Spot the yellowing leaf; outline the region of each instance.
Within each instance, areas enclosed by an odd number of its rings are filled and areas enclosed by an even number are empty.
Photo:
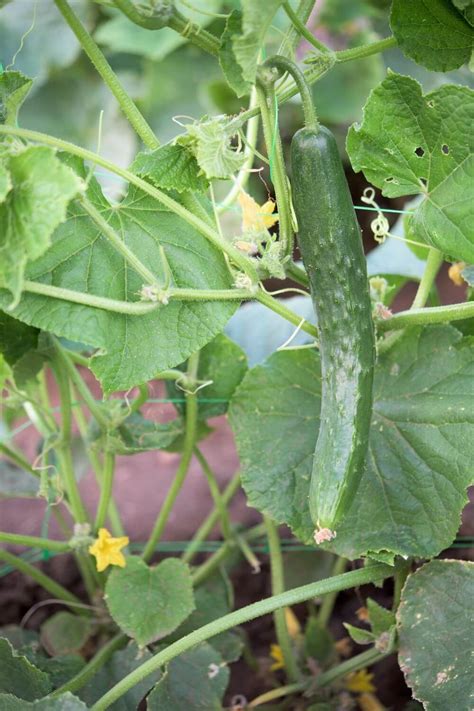
[[[273,200],[269,200],[261,206],[249,195],[245,191],[241,191],[238,198],[239,203],[242,209],[242,227],[244,234],[249,232],[256,233],[263,232],[274,225],[278,220],[278,216],[273,214],[275,209],[276,204]]]
[[[286,607],[284,610],[286,624],[287,626],[288,632],[291,638],[294,639],[301,635],[301,626],[296,616],[293,611],[290,607]]]

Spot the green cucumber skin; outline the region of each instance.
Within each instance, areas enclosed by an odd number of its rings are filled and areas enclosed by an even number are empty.
[[[298,240],[301,254],[309,279],[312,298],[318,319],[322,380],[322,399],[319,433],[314,455],[309,500],[311,519],[319,529],[329,529],[330,535],[335,536],[335,527],[349,507],[358,488],[363,471],[368,444],[372,405],[372,390],[375,355],[375,343],[366,266],[360,231],[334,136],[326,127],[300,129],[293,137],[291,150],[293,203],[298,223]]]

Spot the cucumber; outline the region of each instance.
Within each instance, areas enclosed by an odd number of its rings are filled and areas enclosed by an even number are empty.
[[[300,129],[293,137],[291,149],[293,202],[298,225],[298,240],[301,254],[309,279],[312,298],[318,320],[322,381],[322,398],[319,433],[314,454],[309,499],[311,517],[316,527],[315,540],[318,544],[336,537],[336,527],[351,504],[360,482],[366,457],[371,417],[373,374],[375,358],[375,343],[365,259],[360,231],[334,136],[326,127]]]

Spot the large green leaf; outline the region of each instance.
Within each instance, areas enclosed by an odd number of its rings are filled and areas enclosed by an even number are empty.
[[[394,34],[402,51],[413,60],[431,70],[436,71],[448,71],[459,67],[470,60],[474,45],[474,29],[453,6],[450,0],[419,0],[393,0],[390,22]]]
[[[86,705],[78,698],[69,692],[67,692],[54,699],[47,698],[38,700],[31,702],[25,702],[24,700],[9,694],[0,694],[0,707],[2,711],[87,711]]]
[[[177,657],[170,662],[162,678],[156,685],[147,700],[147,711],[175,711],[182,709],[188,711],[222,711],[222,701],[229,679],[229,671],[218,652],[208,642],[202,644]]]
[[[52,656],[64,655],[80,651],[92,633],[91,623],[88,618],[79,616],[67,611],[61,611],[56,613],[46,620],[41,627],[41,643],[48,653]]]
[[[28,351],[33,350],[37,347],[39,331],[21,322],[0,310],[0,351],[4,356],[6,361],[12,366],[25,355]]]
[[[354,170],[363,172],[367,179],[382,190],[383,195],[391,197],[415,194],[422,194],[425,198],[409,222],[409,229],[416,237],[439,249],[452,258],[474,262],[474,236],[472,230],[472,221],[474,217],[474,135],[471,129],[474,118],[474,92],[466,87],[446,85],[424,96],[418,83],[410,78],[392,73],[373,91],[365,107],[363,124],[351,126],[347,141],[347,148]]]
[[[0,692],[17,696],[26,701],[32,701],[41,697],[47,694],[51,691],[51,684],[48,675],[36,668],[23,656],[15,651],[7,639],[0,638]]]
[[[473,707],[472,661],[474,632],[474,619],[472,615],[472,604],[474,585],[474,563],[454,560],[436,560],[428,563],[409,577],[402,592],[401,602],[397,613],[399,637],[399,662],[415,698],[423,702],[423,707],[430,711],[467,710]]]
[[[25,269],[27,262],[37,259],[48,249],[55,228],[65,220],[68,202],[81,190],[81,181],[75,173],[55,156],[55,151],[51,148],[35,146],[27,148],[4,159],[4,165],[9,174],[11,187],[0,202],[0,286],[10,290],[16,303],[21,293]]]
[[[137,155],[131,167],[132,171],[145,178],[158,187],[166,189],[172,189],[182,192],[187,190],[205,192],[210,184],[201,172],[195,156],[184,146],[177,144],[167,144],[149,152],[142,152]]]
[[[106,603],[112,617],[122,630],[136,641],[142,647],[171,633],[188,617],[195,607],[192,589],[192,584],[188,566],[176,558],[168,558],[155,567],[150,567],[142,560],[135,556],[128,556],[125,568],[115,568],[107,580],[106,589]]]
[[[129,316],[36,295],[25,293],[13,314],[18,319],[74,341],[86,343],[100,350],[92,360],[92,369],[107,392],[124,389],[153,378],[159,371],[181,364],[190,354],[206,344],[220,331],[237,306],[231,302],[187,302],[175,301],[144,316]],[[158,202],[137,189],[131,189],[121,205],[111,206],[105,199],[96,183],[92,180],[88,197],[137,256],[155,273],[165,279],[159,246],[164,247],[175,286],[199,288],[231,288],[231,276],[221,253],[185,222],[172,213],[162,210]],[[30,279],[110,298],[135,301],[144,281],[124,261],[103,236],[81,206],[74,204],[70,209],[68,221],[55,232],[52,246],[44,256],[29,267],[27,275]],[[0,306],[9,304],[8,297],[0,295]]]
[[[33,81],[21,73],[16,71],[7,71],[0,74],[0,124],[4,123],[9,124],[16,125],[18,111],[31,88]]]
[[[473,344],[450,325],[410,330],[388,353],[382,356],[376,370],[374,388],[374,410],[366,469],[354,501],[341,524],[330,550],[352,559],[371,551],[387,550],[400,555],[434,556],[451,543],[458,529],[461,510],[466,501],[465,489],[472,480],[474,452],[474,401],[472,397],[472,376],[474,365]],[[248,373],[233,398],[229,413],[241,461],[242,481],[251,505],[282,523],[287,523],[304,542],[312,543],[313,528],[308,509],[308,496],[313,454],[318,431],[321,388],[319,359],[315,351],[280,351]]]
[[[112,687],[128,674],[144,663],[151,659],[152,655],[147,649],[139,649],[135,642],[130,642],[124,649],[115,652],[109,660],[78,693],[81,699],[90,707]],[[129,689],[126,693],[110,706],[110,711],[135,711],[143,698],[149,690],[158,680],[161,676],[161,671],[157,670]]]

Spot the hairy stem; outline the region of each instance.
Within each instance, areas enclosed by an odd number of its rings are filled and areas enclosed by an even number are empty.
[[[439,270],[443,262],[443,253],[433,248],[430,248],[427,258],[426,264],[423,275],[418,287],[411,309],[418,309],[424,307],[429,297],[430,292],[432,288]]]
[[[280,541],[277,528],[273,521],[266,515],[264,519],[266,527],[269,549],[271,572],[272,595],[277,595],[285,592],[285,584],[283,566],[283,560],[281,552]],[[300,672],[293,652],[292,643],[286,620],[284,608],[278,608],[273,614],[277,641],[282,653],[286,673],[289,680],[294,682],[300,678]]]
[[[337,597],[339,591],[334,591],[324,597],[319,611],[318,618],[319,623],[324,627],[327,626],[332,614]],[[341,557],[337,557],[332,570],[331,575],[334,576],[344,573],[347,566],[347,560]]]
[[[300,38],[300,32],[295,25],[292,23],[286,34],[286,35],[279,48],[278,54],[284,54],[291,57],[293,55]],[[300,0],[299,4],[295,12],[298,21],[301,25],[305,26],[308,21],[315,4],[315,0]]]
[[[295,63],[285,57],[278,55],[274,55],[265,62],[264,66],[275,67],[282,73],[288,72],[292,77],[296,85],[301,98],[304,113],[305,127],[315,129],[317,129],[319,125],[315,110],[311,93],[307,82],[303,73]]]
[[[377,328],[381,331],[388,331],[402,329],[408,326],[425,325],[448,322],[466,319],[474,317],[474,302],[466,302],[464,303],[454,304],[443,306],[418,309],[412,309],[394,314],[390,318],[377,321]]]
[[[222,495],[219,489],[215,473],[212,470],[207,460],[197,445],[194,449],[194,453],[199,462],[208,482],[209,489],[215,506],[219,513],[222,533],[224,539],[227,540],[231,538],[232,533],[229,515],[227,508]]]
[[[35,547],[54,552],[62,553],[70,551],[70,546],[68,542],[61,541],[33,536],[9,533],[0,531],[0,542],[29,547]]]
[[[56,5],[67,23],[77,38],[85,52],[103,80],[116,98],[124,114],[138,135],[146,146],[152,149],[157,148],[160,144],[151,128],[131,98],[122,86],[118,78],[103,54],[91,36],[84,27],[66,0],[55,0]]]
[[[255,297],[258,301],[277,313],[285,319],[296,326],[300,326],[302,320],[300,316],[286,307],[283,302],[273,298],[272,296],[260,290]],[[304,331],[315,338],[318,336],[318,331],[316,327],[305,320],[300,329]]]
[[[384,51],[393,47],[397,46],[397,41],[394,36],[390,36],[381,40],[345,50],[342,50],[335,53],[337,63],[347,62],[367,57]]]
[[[177,472],[161,508],[150,537],[143,551],[143,560],[148,561],[152,556],[164,530],[170,513],[187,475],[195,444],[198,408],[197,393],[190,390],[185,393],[186,404],[185,423],[185,435],[183,451]],[[199,351],[190,356],[188,361],[187,378],[192,387],[196,380],[199,360]]]
[[[93,705],[91,711],[103,711],[141,681],[177,656],[200,643],[209,639],[222,632],[261,616],[271,613],[282,607],[294,605],[312,598],[326,594],[335,590],[342,590],[368,583],[379,582],[392,574],[392,569],[388,566],[381,564],[375,564],[328,579],[295,588],[284,593],[264,599],[228,614],[201,627],[171,644],[126,676]]]
[[[330,51],[328,47],[317,39],[307,28],[305,24],[293,9],[287,0],[283,5],[285,11],[299,35],[303,36],[308,42],[318,50],[322,52],[326,52]]]

